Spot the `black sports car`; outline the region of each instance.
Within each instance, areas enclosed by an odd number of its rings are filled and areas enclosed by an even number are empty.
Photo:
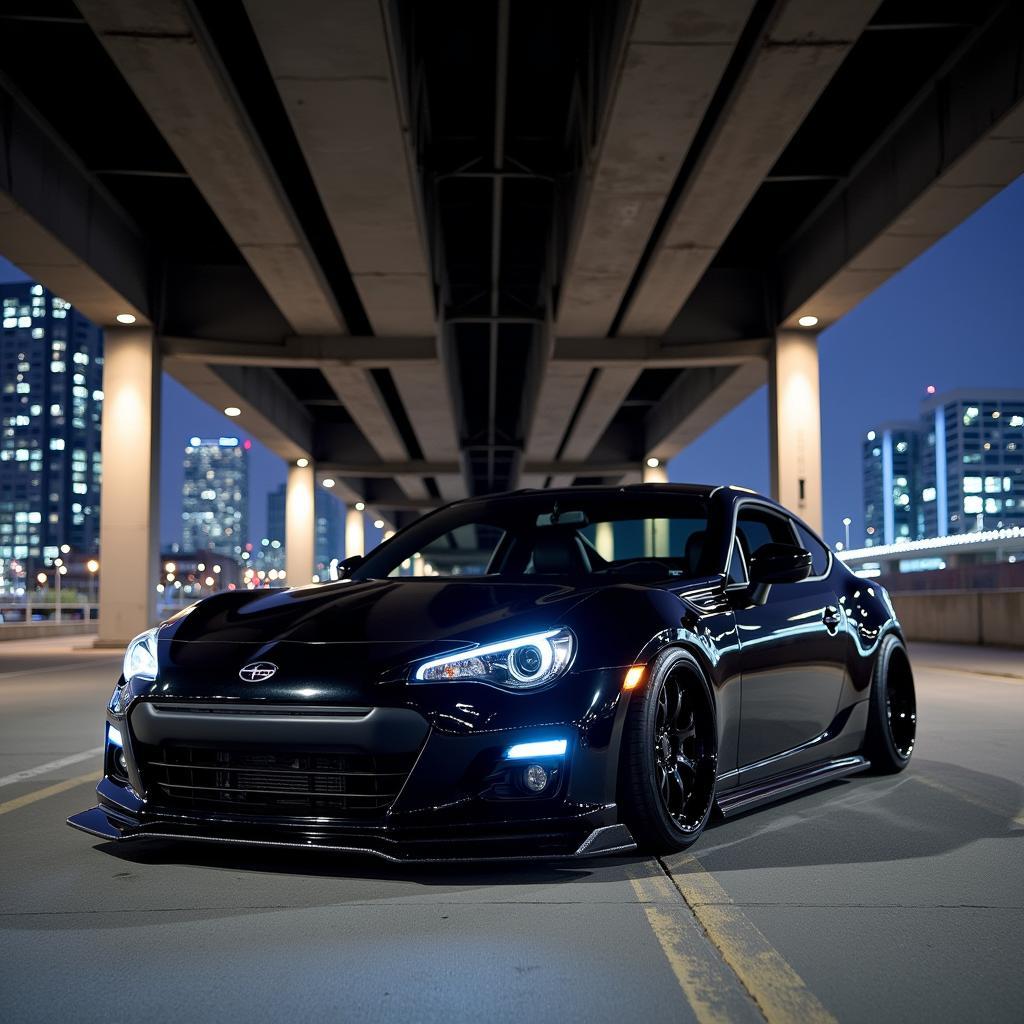
[[[98,786],[99,805],[68,819],[74,827],[112,841],[153,837],[368,852],[393,859],[424,860],[590,855],[633,848],[671,852],[695,842],[716,807],[724,815],[860,770],[899,771],[910,761],[915,735],[915,696],[910,663],[890,600],[882,587],[853,575],[803,522],[769,499],[736,487],[642,485],[519,492],[458,502],[425,516],[365,556],[343,562],[341,580],[288,590],[227,592],[208,598],[132,641],[107,710],[104,775]]]

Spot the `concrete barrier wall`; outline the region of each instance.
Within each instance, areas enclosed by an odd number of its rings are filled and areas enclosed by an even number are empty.
[[[1024,590],[994,591],[899,592],[890,594],[906,636],[911,640],[1024,647]]]
[[[0,642],[7,640],[16,640],[47,637],[60,637],[95,634],[97,630],[97,622],[77,621],[56,623],[52,622],[38,621],[27,623],[0,623]]]

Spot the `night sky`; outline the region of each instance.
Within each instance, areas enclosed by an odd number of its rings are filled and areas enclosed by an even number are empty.
[[[915,418],[926,387],[933,383],[940,393],[955,387],[1024,387],[1024,264],[1020,248],[1024,232],[1024,182],[1021,178],[857,307],[820,337],[825,539],[833,544],[843,536],[842,516],[852,516],[851,539],[856,546],[863,539],[860,443],[867,429],[887,420]],[[762,388],[670,463],[670,480],[741,484],[766,493],[769,487],[767,392]],[[238,436],[239,427],[165,376],[163,388],[160,540],[165,546],[180,539],[180,505],[183,447],[190,436]],[[250,533],[258,539],[265,530],[266,494],[285,479],[285,463],[254,441],[250,465]],[[0,259],[0,280],[25,280],[10,264]]]

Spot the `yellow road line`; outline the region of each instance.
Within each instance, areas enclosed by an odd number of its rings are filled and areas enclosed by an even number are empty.
[[[681,989],[700,1024],[732,1024],[744,1017],[757,1022],[760,1017],[733,975],[709,945],[673,886],[655,864],[645,869],[655,875],[644,874],[644,867],[630,869],[630,882]]]
[[[835,1019],[807,987],[803,980],[760,931],[732,901],[726,892],[694,856],[673,857],[666,865],[672,881],[728,965],[757,1004],[768,1024],[836,1024]]]
[[[1012,812],[998,806],[985,799],[973,795],[963,790],[920,774],[912,774],[912,779],[937,791],[953,797],[957,800],[971,804],[999,818],[1009,818],[1011,823],[1016,826],[1024,826],[1024,811],[1011,818]]]
[[[42,799],[58,794],[90,781],[94,782],[98,781],[98,771],[62,781],[2,803],[0,803],[0,815],[13,811]]]

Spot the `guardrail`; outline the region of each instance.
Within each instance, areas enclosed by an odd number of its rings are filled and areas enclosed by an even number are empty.
[[[0,625],[60,622],[64,623],[85,622],[98,620],[99,612],[99,603],[61,603],[34,601],[15,601],[5,602],[0,599]]]

